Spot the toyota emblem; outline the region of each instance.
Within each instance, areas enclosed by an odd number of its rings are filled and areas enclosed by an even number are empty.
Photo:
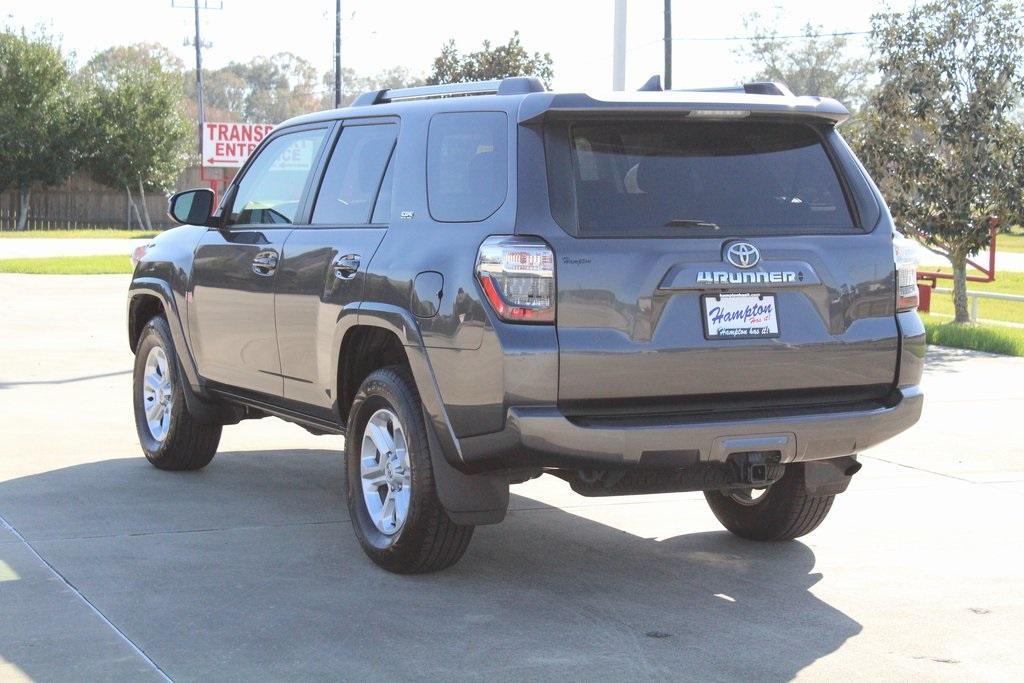
[[[729,263],[738,268],[750,268],[756,265],[760,259],[760,254],[758,249],[750,243],[744,242],[737,242],[732,244],[727,248],[726,257]]]

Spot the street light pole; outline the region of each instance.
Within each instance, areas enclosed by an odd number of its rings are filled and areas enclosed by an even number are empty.
[[[334,73],[334,87],[335,91],[334,104],[335,108],[341,107],[341,9],[341,0],[336,0],[336,25],[335,30]]]
[[[627,8],[627,0],[615,0],[614,11],[613,48],[612,90],[617,91],[623,91],[625,87],[626,34]]]
[[[664,90],[672,90],[672,35],[671,0],[664,0]]]
[[[195,34],[196,74],[198,118],[198,152],[201,160],[203,152],[202,146],[204,121],[205,122],[202,65],[202,45],[200,35],[200,13],[199,0],[194,0]]]

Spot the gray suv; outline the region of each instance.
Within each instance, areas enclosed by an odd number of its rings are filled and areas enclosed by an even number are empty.
[[[135,360],[134,401],[137,430],[146,457],[161,470],[204,468],[215,454],[223,425],[274,415],[319,434],[344,434],[347,504],[357,538],[372,561],[393,572],[424,572],[451,566],[463,555],[476,525],[500,522],[507,512],[510,485],[548,473],[561,478],[584,497],[702,490],[721,524],[742,538],[788,540],[813,531],[860,467],[856,454],[910,427],[919,418],[925,335],[916,308],[915,269],[877,189],[835,128],[849,113],[831,98],[797,97],[772,82],[703,91],[662,91],[655,81],[640,92],[600,96],[548,92],[536,78],[366,92],[351,107],[302,116],[283,123],[264,139],[219,202],[204,188],[171,197],[169,214],[184,225],[159,235],[142,252],[129,291],[128,333]]]

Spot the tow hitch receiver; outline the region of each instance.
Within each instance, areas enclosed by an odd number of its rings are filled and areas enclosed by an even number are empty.
[[[766,487],[781,478],[784,472],[784,466],[780,464],[781,453],[777,451],[753,451],[731,454],[728,459],[738,471],[738,479],[740,483],[754,487]]]

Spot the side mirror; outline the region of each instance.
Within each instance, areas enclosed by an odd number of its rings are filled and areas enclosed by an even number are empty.
[[[205,188],[199,188],[176,193],[169,199],[168,215],[178,223],[203,226],[210,225],[210,220],[214,207],[215,196],[212,190]]]

